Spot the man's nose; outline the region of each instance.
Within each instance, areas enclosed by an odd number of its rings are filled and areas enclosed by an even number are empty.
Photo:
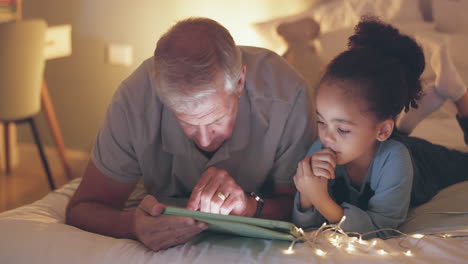
[[[210,145],[213,137],[212,136],[207,126],[201,126],[199,129],[199,133],[198,138],[200,146],[201,147],[206,147]]]

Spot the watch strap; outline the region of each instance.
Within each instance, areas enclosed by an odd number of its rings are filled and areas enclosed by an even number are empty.
[[[264,201],[259,195],[254,192],[251,192],[250,195],[251,196],[257,201],[257,205],[256,210],[254,216],[256,218],[260,216],[264,205]]]

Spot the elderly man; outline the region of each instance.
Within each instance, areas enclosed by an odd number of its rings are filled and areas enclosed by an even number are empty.
[[[89,231],[111,236],[137,239],[155,251],[183,243],[207,228],[206,224],[189,218],[160,215],[164,209],[163,200],[168,197],[188,197],[187,208],[206,212],[278,219],[288,219],[292,210],[294,192],[292,178],[299,162],[303,157],[313,138],[308,114],[305,82],[278,55],[264,49],[249,47],[237,47],[228,31],[215,21],[204,18],[191,18],[177,23],[158,41],[154,56],[143,63],[117,90],[108,109],[106,118],[95,142],[90,161],[80,186],[71,200],[67,210],[67,223]],[[141,177],[148,194],[136,209],[124,210],[124,204]]]

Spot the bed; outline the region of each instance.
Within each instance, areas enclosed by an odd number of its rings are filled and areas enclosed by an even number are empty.
[[[112,238],[87,232],[65,224],[65,207],[82,179],[75,179],[36,202],[0,214],[0,263],[292,263],[376,263],[466,263],[468,256],[468,182],[460,183],[443,190],[429,202],[410,211],[408,218],[398,229],[405,235],[385,240],[375,239],[363,242],[344,237],[341,243],[336,244],[336,233],[324,233],[313,242],[314,231],[306,232],[309,238],[308,242],[298,242],[292,248],[290,242],[239,237],[216,233],[204,232],[188,243],[155,253],[134,240]],[[458,25],[465,25],[459,21],[455,23],[445,16],[436,13],[440,1],[432,1],[432,21],[425,21],[418,0],[418,7],[412,1],[394,0],[395,6],[385,6],[382,1],[354,1],[328,1],[294,16],[279,18],[254,25],[261,36],[269,40],[265,46],[285,55],[288,60],[308,81],[313,95],[313,85],[319,77],[321,68],[334,56],[345,48],[346,38],[352,31],[352,25],[364,10],[371,11],[385,17],[404,31],[414,35],[423,45],[430,60],[433,48],[442,46],[450,51],[450,57],[464,81],[468,83],[468,55],[464,51],[464,43],[468,43],[468,26],[454,29]],[[467,151],[462,134],[454,118],[455,110],[453,104],[447,103],[417,127],[413,134],[440,144]],[[129,199],[128,206],[135,205],[144,194],[143,188],[140,184]],[[424,77],[428,80],[435,77],[430,62]],[[460,9],[452,3],[447,8]],[[444,18],[440,21],[433,20],[440,17]],[[318,26],[321,32],[318,36]]]
[[[334,238],[321,237],[313,247],[307,243],[296,243],[292,250],[288,250],[291,244],[287,241],[257,239],[205,232],[184,245],[157,252],[153,252],[136,241],[125,239],[117,239],[87,232],[71,226],[64,224],[66,205],[82,179],[76,179],[32,204],[8,211],[0,214],[0,263],[312,263],[316,262],[331,263],[373,263],[377,261],[384,263],[440,263],[444,261],[451,263],[464,263],[468,256],[468,224],[466,212],[468,212],[468,182],[457,184],[442,191],[430,202],[411,211],[407,221],[400,227],[401,231],[412,235],[384,240],[378,239],[369,240],[361,249],[350,252],[349,246],[344,243],[339,247],[328,241]],[[129,202],[134,205],[142,195],[141,189],[137,188]]]

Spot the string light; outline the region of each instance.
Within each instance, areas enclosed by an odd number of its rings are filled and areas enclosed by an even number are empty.
[[[324,250],[323,251],[323,246],[329,244],[350,254],[374,254],[382,256],[393,255],[401,255],[409,257],[415,256],[410,249],[416,247],[423,238],[430,235],[445,238],[454,236],[450,234],[439,234],[435,233],[431,234],[411,234],[409,235],[397,230],[389,228],[376,230],[374,231],[362,234],[354,232],[345,232],[341,227],[346,218],[344,215],[338,224],[331,224],[323,223],[317,230],[309,232],[304,232],[301,228],[297,229],[299,235],[292,243],[288,249],[283,251],[284,254],[294,254],[293,246],[298,241],[306,242],[310,248],[314,248],[314,252],[317,256],[324,257],[330,253]],[[383,249],[382,246],[377,246],[378,239],[373,239],[372,242],[364,240],[363,237],[374,235],[383,231],[390,231],[399,235],[393,237],[404,237],[398,244],[403,251]],[[456,236],[468,236],[468,233],[464,233]],[[410,237],[417,239],[416,241],[406,239]]]

